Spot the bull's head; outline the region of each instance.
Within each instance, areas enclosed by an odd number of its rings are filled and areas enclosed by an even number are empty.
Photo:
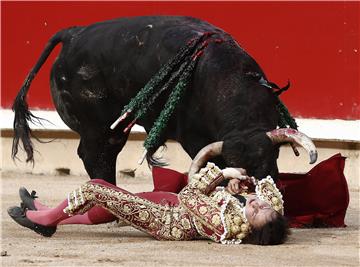
[[[248,175],[258,178],[263,178],[269,175],[277,179],[278,174],[277,161],[280,145],[286,143],[290,143],[297,154],[295,144],[302,146],[308,153],[310,157],[310,165],[317,161],[317,152],[314,144],[308,136],[296,130],[287,128],[288,129],[278,129],[271,131],[258,134],[248,139],[246,143],[242,140],[240,141],[235,138],[229,138],[224,141],[214,142],[202,148],[192,162],[189,172],[189,177],[194,174],[210,159],[217,156],[222,156],[228,167],[241,167],[247,170]]]

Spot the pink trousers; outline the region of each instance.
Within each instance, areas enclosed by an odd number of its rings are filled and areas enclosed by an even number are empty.
[[[87,225],[96,224],[107,223],[116,220],[116,217],[111,213],[102,207],[96,206],[92,208],[84,214],[72,216],[73,217],[61,216],[58,215],[63,213],[62,210],[67,204],[67,200],[64,200],[58,207],[54,208],[49,208],[41,203],[41,202],[35,199],[35,207],[39,210],[35,211],[27,211],[26,216],[31,220],[36,223],[43,225],[51,226],[69,224],[89,224]],[[137,196],[161,205],[167,205],[174,206],[178,205],[178,201],[177,194],[169,192],[142,192],[142,193],[133,194]],[[126,191],[105,181],[101,179],[93,179],[92,182],[104,185],[118,191]]]

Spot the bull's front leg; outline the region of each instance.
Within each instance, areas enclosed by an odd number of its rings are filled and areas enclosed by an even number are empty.
[[[89,175],[91,179],[102,179],[112,184],[116,185],[116,162],[117,156],[124,146],[127,140],[128,135],[123,136],[114,141],[114,139],[103,136],[92,137],[82,136],[80,142],[78,149],[78,155],[82,160],[86,170]]]

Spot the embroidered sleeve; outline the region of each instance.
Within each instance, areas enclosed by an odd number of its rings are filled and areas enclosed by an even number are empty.
[[[190,182],[189,181],[188,187],[190,187],[195,191],[199,190],[202,193],[207,195],[215,189],[217,185],[223,181],[225,179],[223,175],[221,170],[213,163],[209,162],[210,163],[207,163],[206,167],[201,169],[197,174],[193,175]]]
[[[208,163],[206,168],[201,169],[199,173],[195,174],[190,184],[187,185],[179,194],[179,200],[180,202],[194,218],[197,223],[198,228],[206,229],[214,234],[206,234],[206,236],[217,242],[220,242],[220,237],[225,233],[222,216],[225,211],[225,207],[224,207],[207,195],[224,179],[220,169],[211,163]],[[199,233],[203,235],[202,230],[198,229]],[[224,203],[226,207],[226,203]]]

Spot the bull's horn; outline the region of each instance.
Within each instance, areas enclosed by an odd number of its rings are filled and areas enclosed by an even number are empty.
[[[195,157],[192,162],[189,171],[188,177],[191,178],[194,174],[198,172],[203,165],[211,158],[222,154],[223,141],[219,141],[210,144],[201,149]]]
[[[271,140],[274,144],[289,142],[292,143],[296,143],[304,148],[308,153],[310,157],[310,164],[312,164],[316,162],[317,158],[317,151],[315,146],[311,139],[303,133],[300,132],[294,129],[288,128],[279,128],[281,129],[276,129],[266,133]]]

